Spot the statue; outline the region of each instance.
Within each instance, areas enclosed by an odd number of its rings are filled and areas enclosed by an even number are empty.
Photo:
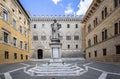
[[[55,19],[53,24],[51,24],[52,32],[52,40],[60,40],[59,28],[60,29],[61,28],[61,24],[57,23],[57,20]]]

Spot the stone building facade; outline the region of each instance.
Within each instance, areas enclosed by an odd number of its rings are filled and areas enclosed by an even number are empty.
[[[93,0],[93,1],[86,14],[83,20],[84,34],[83,41],[84,39],[83,46],[83,47],[85,51],[86,57],[88,60],[105,61],[111,61],[115,62],[120,61],[120,0]]]
[[[82,54],[82,46],[81,48],[82,42],[81,43],[82,38],[81,29],[82,31],[81,26],[81,17],[79,16],[35,16],[30,19],[32,19],[31,24],[31,41],[32,39],[31,44],[31,58],[39,59],[46,58],[50,58],[51,56],[51,49],[49,45],[51,41],[50,38],[52,33],[51,24],[53,24],[53,20],[55,20],[55,18],[60,25],[61,23],[61,29],[59,30],[60,32],[60,37],[62,45],[62,57],[80,57]]]
[[[0,0],[0,63],[9,63],[22,62],[28,60],[29,60],[30,53],[29,52],[30,44],[29,40],[30,36],[30,18],[28,14],[24,9],[20,3],[19,0]]]

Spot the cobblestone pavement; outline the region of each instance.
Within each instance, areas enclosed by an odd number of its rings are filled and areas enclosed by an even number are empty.
[[[31,76],[27,74],[24,72],[24,68],[30,66],[35,66],[37,64],[43,64],[49,61],[47,60],[41,60],[35,61],[37,60],[31,61],[18,63],[8,64],[0,64],[0,79],[120,79],[120,64],[103,63],[99,62],[93,62],[84,60],[74,59],[68,59],[63,61],[66,63],[75,64],[76,64],[80,67],[85,69],[86,71],[86,72],[78,76]]]

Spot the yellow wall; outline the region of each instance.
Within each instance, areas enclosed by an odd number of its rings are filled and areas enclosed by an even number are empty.
[[[28,61],[30,57],[29,46],[30,48],[30,41],[29,43],[30,39],[30,26],[31,25],[27,24],[27,20],[29,20],[27,16],[26,16],[24,12],[19,5],[8,0],[8,1],[12,4],[8,6],[7,4],[8,4],[7,0],[5,1],[7,2],[4,2],[0,0],[0,4],[1,2],[0,7],[0,63],[10,63],[19,62],[26,61],[26,54],[28,57]],[[2,39],[2,29],[4,29],[10,32],[10,40],[9,44],[5,44]],[[5,7],[5,9],[7,9],[9,16],[9,21],[7,22],[3,20],[2,15],[2,5],[6,6]],[[28,45],[27,50],[23,49],[22,49],[20,47],[20,43],[21,39],[23,42],[23,48],[24,48],[25,43],[29,44]],[[13,6],[12,7],[15,5],[17,6],[14,8],[16,12],[17,11],[20,10],[21,11],[21,15],[15,13],[20,13],[18,12],[13,13],[11,9],[8,8],[12,8],[9,6]],[[17,37],[17,47],[13,46],[13,38],[14,36]],[[16,28],[17,29],[13,28],[12,24],[13,16],[16,20]],[[5,59],[4,52],[7,51],[9,52],[9,59]],[[23,29],[23,33],[21,34],[19,31],[19,26],[21,25]],[[25,37],[24,32],[24,28],[28,29],[27,30],[27,37]],[[17,53],[17,59],[14,59],[14,53]],[[23,54],[23,59],[21,59],[21,56],[19,55]],[[20,21],[19,17],[23,17],[22,18]],[[26,23],[23,22],[26,21]]]

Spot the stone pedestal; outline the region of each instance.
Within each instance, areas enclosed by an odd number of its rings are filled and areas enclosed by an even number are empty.
[[[62,63],[61,54],[61,50],[62,44],[59,42],[52,42],[50,43],[51,51],[51,56],[50,63]]]

